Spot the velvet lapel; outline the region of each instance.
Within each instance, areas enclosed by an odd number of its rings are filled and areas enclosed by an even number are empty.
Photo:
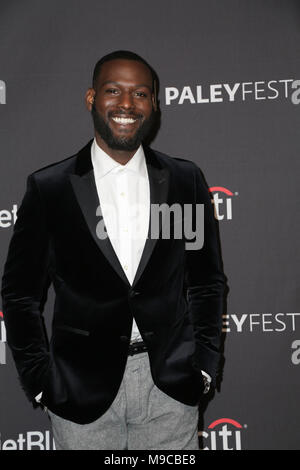
[[[98,247],[111,265],[128,287],[131,287],[111,243],[109,237],[102,239],[98,238],[96,232],[96,227],[101,218],[96,215],[96,210],[99,205],[99,201],[96,186],[91,158],[91,147],[93,140],[91,140],[78,154],[76,159],[75,172],[69,176],[74,192],[90,232]],[[167,203],[168,199],[169,183],[169,170],[161,165],[160,161],[152,149],[143,145],[145,155],[149,179],[150,189],[150,204],[157,204]],[[133,288],[137,283],[149,261],[151,255],[158,239],[150,239],[151,215],[148,233],[141,259],[132,285]],[[163,216],[159,234],[165,221]]]

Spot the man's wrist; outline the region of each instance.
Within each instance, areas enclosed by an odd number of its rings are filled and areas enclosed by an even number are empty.
[[[205,394],[209,392],[210,388],[211,380],[212,382],[211,376],[204,371],[201,370],[203,382],[204,382],[204,389],[203,394]]]

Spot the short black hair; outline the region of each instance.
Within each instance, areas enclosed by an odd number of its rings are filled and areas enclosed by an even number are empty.
[[[95,90],[97,80],[101,70],[102,65],[106,62],[113,60],[120,59],[132,60],[140,62],[147,66],[151,73],[152,79],[152,91],[156,94],[158,86],[158,78],[156,73],[152,67],[142,57],[135,53],[130,51],[124,50],[117,50],[106,55],[101,58],[96,64],[94,68],[93,75],[93,87]]]

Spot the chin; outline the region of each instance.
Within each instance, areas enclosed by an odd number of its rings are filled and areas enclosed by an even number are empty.
[[[137,150],[140,144],[140,143],[133,145],[129,145],[126,143],[113,143],[110,148],[114,150],[127,151],[132,151]]]

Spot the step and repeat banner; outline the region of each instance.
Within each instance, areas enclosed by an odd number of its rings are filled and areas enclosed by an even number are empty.
[[[94,65],[100,57],[119,48],[137,52],[151,64],[159,76],[160,129],[150,146],[170,155],[194,161],[202,170],[209,186],[219,222],[224,268],[229,287],[226,310],[223,315],[223,350],[217,389],[204,400],[199,411],[199,437],[201,448],[209,450],[300,449],[300,409],[299,404],[300,370],[299,206],[300,140],[300,4],[298,0],[185,0],[165,0],[161,2],[88,0],[41,1],[35,0],[0,0],[0,171],[1,191],[0,222],[0,265],[2,274],[17,211],[25,191],[27,176],[37,169],[72,155],[93,137],[92,119],[84,105],[84,95],[91,82]],[[5,312],[0,312],[0,450],[50,450],[54,448],[50,423],[46,414],[40,408],[34,409],[22,391],[7,343],[4,321]],[[55,291],[50,287],[44,314],[47,328],[50,335]]]

